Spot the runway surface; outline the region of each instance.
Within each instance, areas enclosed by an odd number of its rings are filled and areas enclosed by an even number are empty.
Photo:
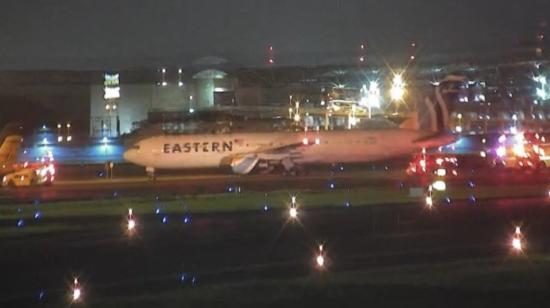
[[[427,177],[413,176],[408,176],[402,168],[380,167],[376,169],[347,169],[343,171],[331,172],[324,170],[314,171],[304,176],[284,176],[279,174],[257,175],[207,174],[195,174],[169,175],[159,176],[156,181],[151,181],[143,176],[120,176],[113,179],[93,178],[84,178],[72,180],[57,180],[52,186],[9,188],[4,187],[0,191],[0,203],[21,202],[29,202],[37,199],[43,201],[82,200],[121,197],[134,197],[149,196],[157,194],[166,195],[201,194],[212,193],[258,191],[265,192],[281,190],[307,190],[350,189],[374,187],[425,187],[430,184],[431,179]],[[475,184],[476,186],[525,185],[529,184],[542,186],[550,184],[550,175],[547,171],[539,173],[507,170],[461,168],[457,176],[445,176],[446,183],[457,186]]]

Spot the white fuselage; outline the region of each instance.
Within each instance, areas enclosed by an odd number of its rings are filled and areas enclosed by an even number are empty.
[[[326,163],[351,163],[366,162],[386,159],[411,153],[425,145],[414,141],[426,135],[421,132],[401,129],[382,129],[375,130],[300,132],[275,132],[212,134],[182,135],[165,135],[148,138],[140,141],[132,148],[124,153],[125,159],[136,164],[151,168],[160,169],[214,168],[230,164],[234,160],[247,155],[257,155],[268,159],[272,156],[289,157],[297,164]]]

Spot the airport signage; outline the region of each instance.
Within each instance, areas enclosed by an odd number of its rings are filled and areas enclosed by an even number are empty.
[[[116,87],[112,88],[106,87],[104,93],[104,99],[107,100],[120,98],[120,87]]]
[[[118,87],[119,85],[119,74],[104,74],[104,86],[107,87]]]

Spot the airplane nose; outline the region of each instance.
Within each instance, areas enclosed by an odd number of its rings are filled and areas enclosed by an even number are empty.
[[[128,161],[132,162],[136,155],[135,155],[136,150],[134,149],[128,149],[130,150],[126,150],[123,154],[123,158],[127,161]]]

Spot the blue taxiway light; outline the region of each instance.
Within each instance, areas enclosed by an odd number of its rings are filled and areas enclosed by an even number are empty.
[[[185,215],[183,219],[184,224],[190,224],[191,222],[191,217],[189,215]]]
[[[181,284],[184,284],[189,283],[193,286],[197,285],[198,283],[198,276],[195,274],[192,275],[188,273],[184,272],[182,272],[179,277],[179,280]]]

